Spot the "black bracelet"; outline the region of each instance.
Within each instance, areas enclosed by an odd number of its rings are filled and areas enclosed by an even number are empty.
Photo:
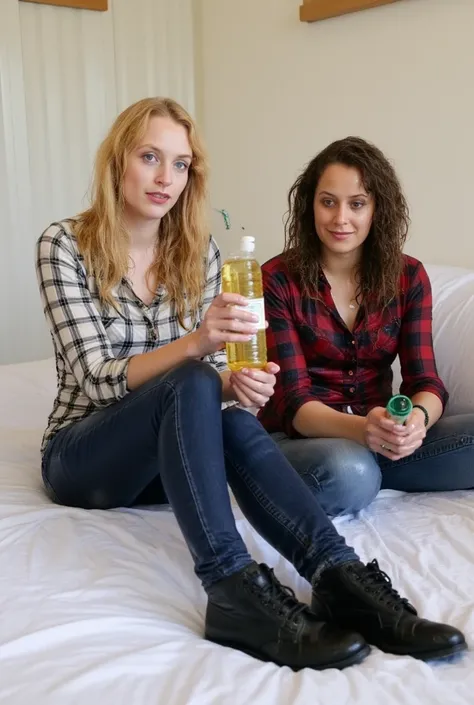
[[[414,404],[413,407],[413,409],[417,408],[421,410],[424,414],[425,418],[425,427],[427,427],[429,423],[429,415],[427,409],[423,406],[418,404]]]

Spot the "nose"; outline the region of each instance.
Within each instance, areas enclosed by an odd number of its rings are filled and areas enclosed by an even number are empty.
[[[155,177],[155,183],[165,187],[172,185],[172,165],[165,162],[159,164]]]
[[[338,205],[334,215],[336,225],[345,225],[348,221],[348,207],[342,203]]]

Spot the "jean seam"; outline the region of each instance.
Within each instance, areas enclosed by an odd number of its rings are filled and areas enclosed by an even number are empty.
[[[185,473],[192,496],[194,502],[197,509],[197,512],[201,526],[208,541],[209,546],[215,558],[215,562],[211,569],[216,570],[218,559],[214,544],[212,540],[212,536],[206,523],[203,518],[202,508],[196,495],[195,487],[192,481],[192,476],[189,470],[189,465],[186,453],[182,441],[181,429],[179,423],[180,414],[179,413],[179,406],[180,402],[179,395],[172,382],[166,380],[164,384],[169,387],[174,395],[176,408],[175,419],[175,429],[177,441]],[[220,577],[224,575],[223,571],[219,570]]]
[[[61,504],[58,497],[47,476],[44,470],[42,470],[42,479],[46,492],[52,501],[56,504]]]
[[[291,533],[304,549],[309,549],[308,537],[292,525],[291,521],[275,508],[272,511],[273,503],[269,501],[263,502],[262,500],[266,495],[262,492],[257,483],[254,482],[248,472],[230,458],[228,453],[224,450],[224,456],[229,463],[240,475],[245,482],[248,488],[264,511],[277,521],[287,530]],[[286,518],[286,523],[281,519]]]
[[[359,560],[357,554],[354,554],[354,556],[342,561],[330,557],[322,561],[317,567],[313,574],[310,582],[313,589],[316,589],[323,573],[327,570],[329,570],[334,567],[339,567],[345,564],[355,562]]]
[[[322,485],[317,476],[317,472],[318,468],[322,470],[322,466],[316,466],[318,467],[309,468],[301,473],[300,477],[304,480],[307,485],[310,486],[306,479],[310,477],[314,484],[314,489],[320,492],[322,489]]]
[[[444,454],[448,454],[474,445],[474,437],[466,434],[454,439],[449,435],[444,438],[434,440],[422,446],[412,454],[395,462],[397,466],[419,462],[425,460],[434,458]],[[382,461],[379,465],[383,466],[393,463],[393,461],[386,462]]]

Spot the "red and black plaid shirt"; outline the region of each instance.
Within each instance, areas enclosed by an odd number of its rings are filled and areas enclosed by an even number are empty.
[[[310,401],[320,401],[337,410],[364,415],[375,406],[385,406],[392,394],[392,364],[398,354],[400,358],[403,383],[400,392],[410,397],[421,391],[433,392],[445,405],[449,396],[437,372],[432,341],[432,298],[430,281],[422,263],[405,255],[399,295],[385,310],[358,317],[353,332],[346,327],[334,305],[329,284],[323,273],[319,284],[319,299],[304,296],[298,283],[288,270],[281,255],[268,261],[263,267],[266,313],[269,326],[267,333],[268,358],[281,366],[273,396],[259,414],[260,421],[269,432],[284,431],[289,437],[299,437],[292,424],[294,417],[301,406]]]

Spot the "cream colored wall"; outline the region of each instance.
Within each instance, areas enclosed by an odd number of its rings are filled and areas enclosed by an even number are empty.
[[[8,0],[0,1],[0,363],[40,359],[53,353],[40,302],[34,268],[34,245],[41,232],[54,220],[73,215],[86,205],[94,154],[99,143],[117,113],[136,100],[149,95],[170,95],[194,113],[194,30],[191,0],[109,0],[108,12],[97,12]]]
[[[405,0],[391,5],[309,25],[298,22],[298,0],[199,0],[199,113],[205,132],[213,166],[212,198],[214,205],[229,208],[235,222],[242,221],[248,232],[258,237],[258,254],[262,260],[279,251],[283,243],[282,216],[286,206],[286,191],[304,163],[330,141],[354,133],[373,141],[392,158],[401,177],[412,208],[412,229],[407,251],[427,261],[474,267],[473,197],[474,185],[474,54],[471,36],[474,28],[474,0]],[[215,227],[224,253],[229,249],[231,239],[216,222]]]

